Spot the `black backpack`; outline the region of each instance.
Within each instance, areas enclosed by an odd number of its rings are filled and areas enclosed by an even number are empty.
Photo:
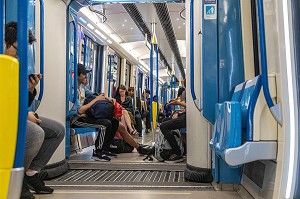
[[[112,120],[113,118],[114,112],[114,108],[113,103],[109,100],[103,99],[105,100],[99,100],[94,103],[86,112],[87,115],[92,118],[99,119],[105,119]],[[96,93],[92,95],[85,99],[84,104],[87,104],[93,100],[97,95]]]
[[[113,143],[112,141],[112,145],[116,146],[114,147],[116,148],[110,148],[110,151],[116,153],[131,153],[134,149],[134,147],[130,145],[121,138],[114,138]]]

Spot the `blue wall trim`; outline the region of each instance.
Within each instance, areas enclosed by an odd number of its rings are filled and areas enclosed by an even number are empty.
[[[4,47],[3,49],[4,43],[4,36],[5,32],[4,34],[5,16],[5,0],[0,0],[0,17],[2,17],[2,19],[0,23],[0,54],[4,54]]]

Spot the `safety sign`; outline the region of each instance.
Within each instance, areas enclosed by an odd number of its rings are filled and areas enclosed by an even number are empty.
[[[204,7],[204,19],[211,20],[216,19],[217,17],[217,11],[216,4],[205,4]]]

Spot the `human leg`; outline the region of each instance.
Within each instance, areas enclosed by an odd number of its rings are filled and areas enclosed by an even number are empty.
[[[39,178],[39,173],[43,167],[45,167],[48,162],[59,145],[63,139],[65,134],[65,129],[63,125],[53,120],[42,117],[39,118],[43,121],[39,126],[33,123],[35,127],[35,129],[39,129],[43,131],[44,135],[43,142],[38,152],[34,158],[31,162],[29,168],[26,172],[24,177],[24,181],[28,186],[29,188],[33,190],[37,193],[48,194],[53,192],[53,189],[45,185],[43,181]]]
[[[137,149],[138,152],[143,155],[147,155],[149,153],[149,149],[144,148],[137,143],[128,132],[122,123],[119,123],[118,131],[122,136],[125,142],[126,142],[130,145]]]
[[[116,133],[119,127],[119,121],[117,119],[113,118],[111,121],[112,126],[111,131],[107,137],[107,140],[105,140],[105,145],[103,145],[103,149],[109,151],[110,147],[110,146],[112,143]]]
[[[95,128],[99,129],[99,130],[95,143],[95,150],[93,153],[92,157],[94,160],[101,161],[110,161],[109,157],[103,153],[103,148],[106,144],[105,142],[109,140],[110,134],[112,130],[112,124],[110,120],[106,119],[96,119],[88,117],[78,117],[80,118],[75,118],[72,122],[72,127],[86,127]]]
[[[150,119],[151,121],[150,116],[150,112],[146,112],[145,114],[146,122],[146,129],[150,130],[151,132],[151,123]]]
[[[162,133],[169,143],[172,148],[172,153],[178,155],[182,154],[181,153],[180,149],[177,143],[175,136],[171,131],[172,130],[178,129],[186,127],[186,115],[184,114],[175,119],[167,120],[161,123],[160,128]]]
[[[39,118],[43,121],[41,122],[40,126],[43,130],[45,134],[44,140],[42,145],[38,153],[30,164],[29,169],[38,171],[39,172],[44,167],[45,167],[48,162],[65,136],[65,127],[60,123],[51,119],[41,117]]]
[[[38,125],[28,120],[27,119],[26,134],[25,150],[24,159],[24,169],[26,172],[34,158],[35,158],[39,151],[43,143],[45,134],[42,128]]]
[[[137,149],[139,146],[138,144],[132,137],[128,132],[125,127],[122,123],[119,123],[118,128],[118,130],[116,131],[120,132],[120,133],[125,141],[132,146]]]
[[[126,124],[126,125],[128,128],[131,134],[134,132],[134,128],[133,130],[131,120],[129,114],[127,110],[123,110],[123,114]]]
[[[25,148],[24,161],[24,171],[26,172],[30,165],[32,161],[36,156],[37,155],[44,140],[44,134],[45,136],[43,129],[38,125],[28,120],[27,119],[26,134]],[[23,181],[21,194],[20,198],[23,199],[35,199],[34,195],[30,192],[29,188],[25,179]],[[37,172],[38,171],[34,172],[37,173]]]
[[[136,124],[136,128],[140,136],[142,136],[142,121],[141,116],[139,112],[136,112],[135,115]]]

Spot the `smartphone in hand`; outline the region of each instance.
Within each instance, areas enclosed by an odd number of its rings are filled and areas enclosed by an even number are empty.
[[[36,76],[37,77],[40,79],[41,74],[36,74],[38,73],[34,74],[29,74],[29,80],[30,80],[31,76],[34,80]]]

